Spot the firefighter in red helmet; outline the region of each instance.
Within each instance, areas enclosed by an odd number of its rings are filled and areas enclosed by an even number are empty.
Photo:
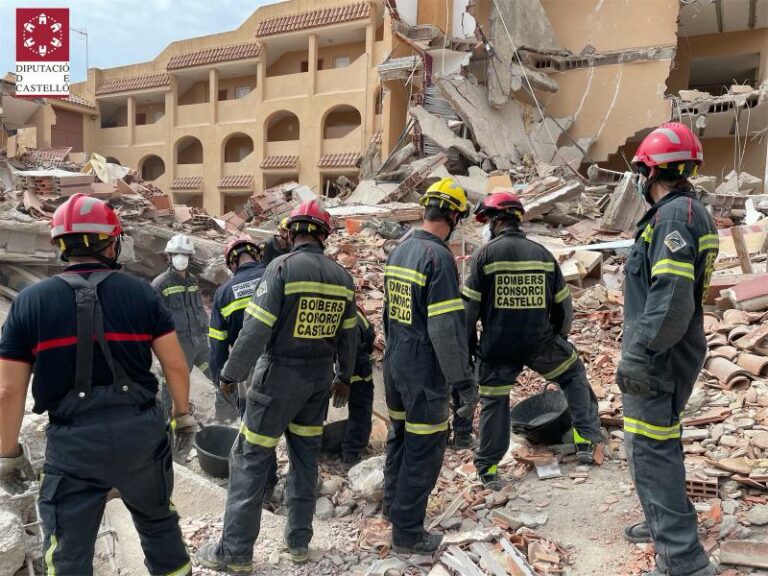
[[[525,212],[519,197],[510,190],[498,190],[487,196],[475,209],[476,220],[485,224],[489,241],[473,256],[462,292],[465,301],[470,354],[476,358],[481,405],[480,420],[480,443],[474,458],[480,481],[494,488],[500,488],[497,466],[509,447],[510,413],[510,392],[519,373],[527,366],[559,385],[565,394],[574,422],[572,434],[580,464],[592,464],[595,447],[601,440],[597,401],[588,382],[585,368],[575,348],[567,339],[573,317],[570,292],[556,259],[546,248],[526,237],[519,225]],[[479,319],[482,325],[482,335],[478,341],[476,325]]]
[[[131,513],[142,544],[148,570],[153,574],[191,575],[192,569],[178,524],[178,515],[170,500],[173,481],[171,450],[164,414],[154,401],[159,382],[151,371],[153,351],[158,358],[166,376],[177,429],[193,427],[194,421],[188,413],[189,381],[187,367],[170,314],[155,291],[146,282],[116,271],[122,230],[116,212],[103,201],[76,193],[57,209],[52,220],[52,240],[69,266],[63,273],[22,290],[12,304],[0,338],[0,410],[4,424],[0,428],[0,487],[16,486],[31,470],[18,443],[29,379],[34,368],[32,387],[35,413],[48,412],[47,447],[38,505],[44,532],[43,570],[48,574],[92,575],[94,546],[109,491],[115,487]]]
[[[315,200],[309,200],[294,209],[286,222],[294,250],[271,261],[246,309],[242,329],[220,374],[220,381],[225,385],[242,381],[253,368],[240,434],[230,454],[230,478],[222,538],[202,546],[196,558],[205,567],[237,574],[251,574],[253,549],[260,527],[261,505],[275,448],[281,436],[286,435],[291,472],[286,485],[288,516],[285,535],[293,562],[300,563],[308,561],[308,545],[311,540],[317,478],[317,456],[321,446],[322,430],[330,392],[342,397],[348,390],[356,354],[356,315],[353,280],[345,270],[323,254],[323,243],[332,230],[331,215]],[[340,365],[334,381],[334,361]]]
[[[624,328],[621,359],[617,373],[617,382],[623,396],[625,442],[630,469],[645,516],[646,521],[627,527],[624,535],[632,542],[654,541],[658,566],[648,576],[711,576],[715,571],[699,541],[696,512],[686,493],[680,418],[703,364],[707,350],[703,324],[703,301],[709,285],[718,248],[718,234],[712,218],[696,197],[689,179],[703,162],[703,149],[698,139],[685,124],[671,122],[654,129],[640,144],[632,163],[640,175],[642,195],[651,206],[638,225],[634,245],[626,264],[624,292]]]

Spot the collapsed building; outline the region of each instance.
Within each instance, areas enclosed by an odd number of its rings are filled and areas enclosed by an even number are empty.
[[[658,0],[650,11],[645,2],[502,0],[293,0],[259,8],[234,31],[173,42],[151,62],[89,72],[66,100],[15,99],[12,76],[0,83],[0,291],[8,298],[56,268],[56,254],[49,242],[48,221],[55,207],[76,191],[112,200],[127,227],[126,264],[131,271],[150,278],[167,266],[162,250],[169,237],[179,231],[193,235],[198,256],[192,267],[208,294],[227,277],[220,250],[229,236],[244,232],[263,239],[274,232],[277,222],[303,199],[323,196],[340,232],[328,240],[327,253],[354,273],[364,311],[379,326],[383,304],[383,271],[389,250],[422,216],[417,195],[437,178],[451,174],[475,201],[500,186],[516,188],[526,206],[526,232],[554,252],[574,293],[577,318],[572,335],[585,359],[606,429],[608,462],[623,468],[622,406],[614,378],[621,332],[621,274],[635,224],[645,208],[629,166],[635,148],[653,126],[673,119],[687,123],[703,140],[706,163],[695,184],[719,223],[721,244],[706,321],[710,354],[685,425],[683,440],[690,465],[688,488],[707,523],[707,549],[732,562],[768,567],[768,551],[749,542],[752,510],[765,504],[768,409],[765,278],[768,164],[768,4],[758,1]],[[536,533],[544,504],[522,522],[511,492],[492,496],[474,485],[470,457],[451,456],[441,475],[430,524],[460,534],[433,573],[486,573],[472,560],[490,555],[488,541],[502,547],[519,574],[561,573],[572,555],[557,543]],[[403,573],[405,565],[388,557],[375,518],[350,530],[359,541],[347,547],[368,574]],[[366,516],[374,496],[343,482],[332,467],[323,469],[331,518]],[[517,445],[501,465],[520,479],[529,472],[567,464],[561,453]],[[481,243],[478,227],[465,222],[450,244],[460,263]],[[211,520],[193,516],[183,528],[191,543],[211,535]],[[514,398],[522,399],[545,386],[541,379],[525,373]],[[323,557],[328,573],[354,573],[358,566],[345,555],[342,563]],[[631,575],[651,566],[651,550],[638,548]],[[567,473],[568,489],[595,481],[586,471]],[[378,326],[375,358],[380,361],[385,341]]]

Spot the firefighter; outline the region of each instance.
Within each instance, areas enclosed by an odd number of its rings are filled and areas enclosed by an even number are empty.
[[[368,446],[372,429],[372,415],[374,395],[374,389],[371,358],[376,333],[359,304],[357,308],[356,335],[357,350],[354,370],[350,382],[348,414],[347,424],[342,442],[342,461],[351,466],[361,461],[363,452]],[[343,398],[341,403],[337,402],[336,407],[343,407]]]
[[[434,487],[441,468],[447,438],[450,386],[459,392],[461,404],[460,415],[471,418],[477,398],[469,364],[464,309],[460,295],[458,275],[455,260],[446,242],[461,219],[469,215],[466,194],[451,178],[444,178],[430,186],[419,202],[425,207],[423,226],[393,250],[385,267],[385,295],[384,324],[387,339],[384,361],[384,377],[388,410],[392,425],[387,447],[383,512],[393,525],[393,550],[402,553],[432,553],[438,548],[442,535],[426,532],[423,525],[428,497]]]
[[[617,383],[622,392],[626,449],[632,477],[647,521],[627,528],[625,532],[628,539],[635,541],[652,540],[657,554],[657,568],[649,575],[706,576],[716,573],[698,539],[696,512],[686,494],[680,417],[704,362],[707,348],[703,326],[702,302],[707,292],[719,246],[717,230],[711,217],[696,197],[688,178],[695,175],[703,160],[703,149],[697,137],[684,124],[673,122],[657,127],[640,144],[632,163],[640,175],[642,193],[650,208],[638,224],[634,245],[627,261],[624,291],[624,330],[621,359],[617,372]]]
[[[52,238],[68,266],[63,273],[22,290],[12,304],[0,338],[0,485],[18,485],[23,470],[28,476],[31,469],[18,442],[30,375],[34,369],[32,388],[35,414],[48,412],[47,445],[38,505],[44,532],[43,564],[45,574],[92,575],[95,542],[109,491],[116,488],[131,514],[140,538],[149,572],[154,575],[191,576],[192,570],[178,524],[179,518],[170,500],[173,483],[171,449],[165,417],[155,402],[158,383],[150,368],[154,351],[166,374],[177,430],[195,425],[188,412],[189,376],[171,316],[158,295],[143,281],[117,271],[122,226],[108,203],[76,193],[56,210],[52,222]]]
[[[210,379],[211,375],[209,365],[209,349],[206,337],[208,322],[196,278],[188,270],[190,260],[195,252],[194,245],[191,238],[182,234],[177,234],[170,239],[165,248],[170,267],[152,281],[152,286],[161,296],[172,315],[176,329],[190,372],[196,366]],[[164,410],[168,411],[170,402],[166,387],[162,386],[161,396]]]
[[[288,218],[283,218],[278,225],[278,235],[274,235],[263,244],[263,251],[262,262],[267,265],[276,258],[290,251],[290,243],[289,232],[287,226],[287,222]]]
[[[323,243],[332,230],[330,215],[314,199],[301,204],[291,212],[287,222],[293,250],[270,263],[246,311],[243,327],[219,377],[224,385],[242,381],[253,368],[240,434],[230,453],[230,479],[221,540],[203,545],[196,558],[204,567],[241,574],[251,574],[253,547],[260,529],[261,507],[271,460],[281,435],[285,433],[291,470],[286,485],[288,514],[285,535],[293,562],[302,563],[308,561],[308,545],[313,535],[312,522],[318,473],[317,460],[330,392],[343,395],[348,388],[354,364],[356,319],[352,278],[344,269],[323,254]],[[334,363],[337,358],[340,366],[334,380]]]
[[[466,302],[470,355],[477,358],[480,401],[480,444],[474,458],[479,478],[484,484],[497,489],[501,486],[496,468],[509,446],[510,412],[510,392],[519,373],[527,366],[560,386],[565,394],[574,422],[572,433],[579,464],[592,464],[594,447],[601,441],[597,400],[587,380],[585,368],[575,348],[567,339],[572,321],[571,295],[556,259],[546,248],[526,238],[519,225],[525,210],[517,195],[502,189],[489,195],[475,209],[476,220],[486,225],[484,235],[492,239],[473,256],[462,293]],[[478,343],[476,325],[478,318],[483,326],[482,335]]]
[[[241,383],[236,386],[221,386],[219,379],[221,369],[225,363],[242,327],[245,308],[255,292],[266,267],[260,260],[261,250],[249,235],[240,235],[229,242],[225,247],[224,256],[227,266],[233,273],[233,277],[218,289],[214,295],[209,330],[209,337],[211,353],[210,360],[212,380],[217,387],[216,396],[216,419],[221,420],[239,420],[245,409],[245,391],[240,389]],[[269,507],[274,489],[278,481],[277,472],[277,461],[275,456],[272,461],[263,503],[265,507]]]
[[[217,386],[216,399],[216,416],[217,420],[239,419],[237,403],[240,396],[237,390],[225,390],[225,396],[219,388],[219,376],[221,369],[229,356],[230,348],[236,340],[242,327],[244,311],[265,271],[265,266],[260,260],[261,251],[253,239],[247,235],[240,235],[231,240],[225,247],[224,254],[226,265],[233,274],[232,278],[217,289],[214,295],[208,333],[210,348],[210,367],[212,382]]]

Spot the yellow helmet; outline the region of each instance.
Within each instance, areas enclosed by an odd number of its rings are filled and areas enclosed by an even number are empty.
[[[288,230],[288,217],[284,217],[279,223],[279,224],[278,228],[284,230]]]
[[[469,206],[465,190],[461,187],[451,178],[443,178],[431,185],[420,199],[419,203],[423,206],[435,206],[448,208],[459,213],[462,218],[469,216]]]

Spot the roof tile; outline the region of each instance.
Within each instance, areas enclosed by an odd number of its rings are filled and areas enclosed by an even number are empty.
[[[291,168],[295,168],[298,164],[299,157],[294,155],[274,155],[270,156],[266,156],[262,161],[259,168],[266,169],[272,169],[276,168],[280,169]]]
[[[123,78],[107,81],[98,86],[96,90],[96,95],[98,95],[136,90],[165,86],[169,86],[171,82],[171,76],[167,74],[155,74],[153,75],[146,75],[129,78]]]
[[[255,35],[259,37],[288,32],[350,21],[370,17],[370,5],[366,2],[358,2],[340,6],[323,8],[304,12],[267,19],[259,23]]]
[[[326,154],[321,157],[318,163],[318,167],[327,168],[355,167],[356,164],[360,157],[360,154],[355,152],[347,152],[349,153]]]
[[[233,45],[210,48],[175,56],[170,59],[167,66],[167,70],[171,70],[206,65],[221,62],[238,60],[258,57],[261,47],[261,43],[257,42],[250,42]]]
[[[175,178],[171,184],[170,189],[172,190],[176,190],[180,189],[185,190],[193,190],[201,188],[203,179],[202,176],[192,176],[190,177],[179,177]]]
[[[91,108],[95,108],[95,104],[75,94],[71,93],[68,97],[63,99],[63,101]]]
[[[251,173],[247,175],[231,175],[222,177],[219,181],[218,188],[235,189],[253,189],[254,177]]]

